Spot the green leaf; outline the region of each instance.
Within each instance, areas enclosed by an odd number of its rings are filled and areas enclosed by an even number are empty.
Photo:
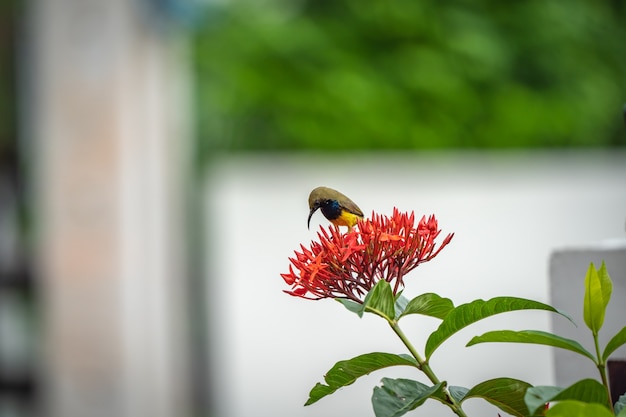
[[[546,417],[614,417],[612,413],[605,407],[598,404],[581,402],[579,401],[570,400],[568,401],[564,401],[554,405],[545,414]]]
[[[387,353],[375,352],[358,356],[351,359],[338,362],[332,367],[324,377],[326,384],[319,383],[309,392],[309,398],[305,404],[308,405],[315,403],[320,399],[335,392],[339,388],[352,384],[360,377],[368,374],[376,370],[388,367],[402,365],[418,367],[418,365],[414,358],[408,355],[402,354],[399,355]]]
[[[374,412],[377,417],[397,417],[401,416],[423,404],[429,398],[436,397],[443,401],[444,396],[442,383],[430,387],[416,381],[407,379],[396,379],[382,378],[382,387],[375,387],[372,396],[372,401]]]
[[[612,291],[612,282],[606,270],[604,260],[599,270],[596,270],[593,263],[591,263],[585,277],[585,290],[583,314],[585,323],[595,336],[597,335],[603,324],[606,308],[610,299]]]
[[[451,300],[447,298],[443,298],[436,294],[432,293],[425,293],[414,298],[409,302],[404,311],[399,317],[400,317],[410,314],[420,314],[437,318],[443,319],[447,316],[449,312],[453,310],[454,306]]]
[[[578,353],[591,359],[595,364],[595,358],[593,354],[588,351],[581,345],[577,341],[565,338],[548,332],[530,330],[518,331],[503,330],[499,331],[492,331],[473,338],[468,342],[467,346],[471,346],[476,344],[488,342],[521,343],[526,343],[550,346],[569,350]]]
[[[457,386],[451,386],[447,389],[454,400],[460,403],[463,399],[469,390],[468,388]]]
[[[557,396],[563,389],[563,388],[552,386],[538,386],[529,388],[526,393],[524,399],[529,412],[534,413],[539,410],[547,404],[553,397]]]
[[[602,357],[604,362],[606,362],[610,355],[617,349],[626,343],[626,327],[624,327],[610,340],[606,346]]]
[[[395,319],[398,319],[404,312],[409,302],[409,300],[400,293],[396,295],[395,306]]]
[[[352,312],[357,314],[361,318],[363,314],[365,310],[365,309],[364,305],[353,301],[351,300],[341,298],[337,298],[334,300],[336,300],[342,304],[345,308]]]
[[[550,402],[570,400],[574,400],[589,403],[594,403],[601,404],[605,409],[608,402],[608,395],[604,386],[594,379],[584,379],[566,388],[562,388],[550,386],[540,386],[529,388],[525,397],[525,401],[529,411],[533,413],[545,404]]]
[[[619,416],[625,412],[626,412],[626,394],[622,394],[619,398],[615,404],[614,407],[615,414]]]
[[[526,390],[532,386],[524,381],[508,378],[498,378],[483,382],[470,389],[463,398],[462,401],[473,397],[482,398],[494,405],[503,411],[515,416],[524,417],[528,414],[526,405],[524,401],[524,397]]]
[[[461,305],[450,311],[438,328],[429,337],[426,343],[425,351],[426,359],[429,359],[433,352],[446,340],[451,336],[460,330],[469,325],[485,318],[498,314],[511,311],[535,309],[554,312],[562,315],[570,320],[568,316],[553,307],[546,304],[531,300],[512,297],[497,297],[487,301],[481,300],[475,300],[470,303]]]
[[[389,321],[394,320],[395,316],[395,307],[394,309],[395,299],[390,284],[384,280],[380,280],[376,284],[368,293],[364,301],[365,311],[371,312],[385,318]]]

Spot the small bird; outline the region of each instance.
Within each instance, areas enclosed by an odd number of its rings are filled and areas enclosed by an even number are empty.
[[[310,210],[308,218],[307,226],[310,227],[310,221],[312,216],[316,210],[320,209],[325,217],[333,224],[337,226],[348,226],[348,233],[358,221],[363,218],[363,214],[360,208],[351,200],[346,196],[336,190],[322,186],[312,190],[308,199]]]

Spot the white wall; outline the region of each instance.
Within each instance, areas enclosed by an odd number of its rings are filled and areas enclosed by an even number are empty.
[[[216,156],[208,173],[206,191],[209,245],[207,256],[208,290],[211,326],[212,392],[219,401],[219,416],[314,416],[373,415],[370,400],[373,386],[384,376],[424,379],[410,370],[397,368],[375,373],[309,407],[303,407],[310,389],[336,361],[372,351],[406,352],[388,327],[376,316],[356,317],[331,300],[307,301],[284,294],[285,285],[279,274],[288,270],[288,258],[301,243],[308,244],[315,236],[319,226],[328,224],[319,212],[313,217],[310,232],[306,227],[308,192],[320,184],[346,192],[369,216],[372,210],[389,215],[393,206],[420,214],[436,214],[444,233],[455,232],[454,240],[433,262],[420,266],[408,276],[405,294],[410,297],[426,292],[437,292],[458,304],[480,298],[508,295],[548,301],[548,258],[554,248],[623,236],[626,213],[626,162],[625,153],[580,152],[508,153],[458,153],[435,153],[315,155]],[[433,356],[431,364],[439,377],[454,385],[470,386],[491,377],[512,376],[537,385],[554,384],[552,353],[549,348],[510,344],[463,347],[472,336],[494,329],[549,329],[550,315],[544,312],[519,312],[493,317],[454,336]],[[437,322],[426,318],[411,317],[400,322],[420,350]],[[469,400],[465,409],[472,415],[496,415],[497,411],[480,400]],[[451,415],[446,409],[434,402],[413,415]]]

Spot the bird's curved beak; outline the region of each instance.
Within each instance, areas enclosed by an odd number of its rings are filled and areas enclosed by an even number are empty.
[[[310,229],[310,221],[312,216],[320,207],[320,205],[319,204],[315,204],[310,210],[310,211],[307,222],[307,228]]]

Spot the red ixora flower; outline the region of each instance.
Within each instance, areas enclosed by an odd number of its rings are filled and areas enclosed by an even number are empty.
[[[394,207],[392,217],[372,213],[371,219],[361,220],[352,231],[343,235],[335,225],[318,232],[319,242],[313,241],[308,249],[301,244],[301,252],[295,250],[295,258],[290,258],[289,273],[281,275],[287,284],[292,286],[291,290],[284,290],[288,294],[314,300],[325,298],[344,298],[362,303],[365,294],[380,280],[387,280],[392,286],[394,295],[404,287],[404,276],[419,265],[432,259],[450,242],[454,234],[448,234],[438,247],[435,242],[441,231],[434,215],[423,216],[416,226],[414,213],[401,213]]]

